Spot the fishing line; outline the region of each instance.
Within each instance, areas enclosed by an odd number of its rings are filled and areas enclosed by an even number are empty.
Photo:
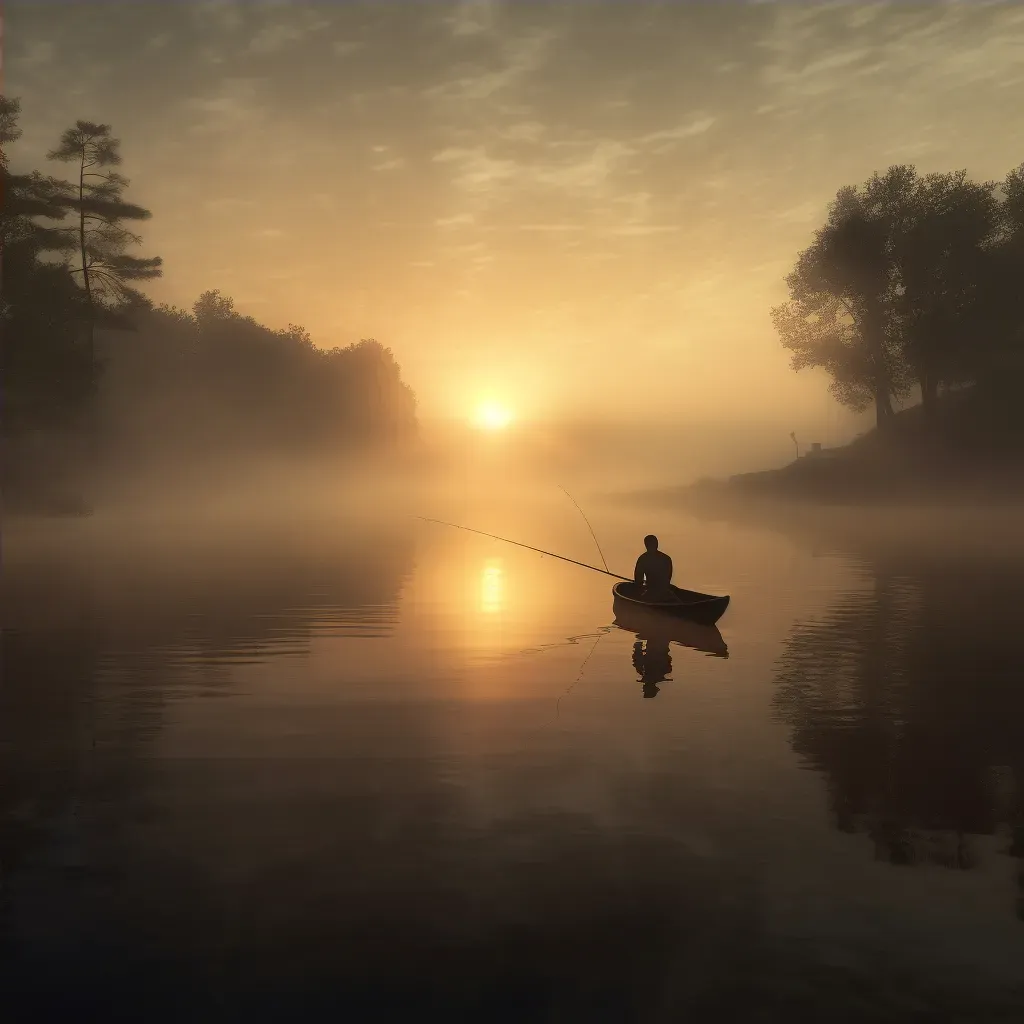
[[[586,666],[590,659],[593,655],[600,641],[613,627],[609,626],[604,628],[599,634],[589,652],[581,665],[576,679],[558,699],[556,702],[556,718],[560,717],[560,706],[561,700],[571,692],[583,677]]]
[[[573,497],[565,488],[560,486],[560,488],[569,498],[580,513],[586,523],[597,548],[606,572],[611,573],[595,532],[589,520],[578,503]]]

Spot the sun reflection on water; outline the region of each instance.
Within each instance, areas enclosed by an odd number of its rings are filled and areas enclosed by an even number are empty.
[[[480,604],[481,610],[484,614],[491,615],[499,613],[504,610],[505,598],[505,581],[504,570],[499,559],[490,559],[484,566],[481,577]]]

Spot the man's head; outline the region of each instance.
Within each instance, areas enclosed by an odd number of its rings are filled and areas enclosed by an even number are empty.
[[[644,539],[644,543],[648,552],[653,552],[658,550],[658,538],[654,535],[647,535]]]

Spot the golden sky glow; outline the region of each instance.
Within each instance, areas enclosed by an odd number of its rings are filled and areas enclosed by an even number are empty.
[[[915,162],[922,172],[966,166],[977,178],[1001,177],[1022,159],[1024,6],[1008,3],[749,4],[405,3],[9,3],[5,5],[5,92],[22,98],[24,138],[12,151],[14,166],[35,166],[75,117],[110,122],[121,139],[131,197],[154,211],[141,252],[165,257],[165,277],[150,289],[154,298],[186,306],[208,287],[232,295],[240,309],[275,327],[300,322],[325,347],[372,335],[393,348],[426,414],[469,414],[475,396],[499,386],[518,419],[559,414],[736,420],[822,409],[823,381],[793,375],[768,319],[797,251],[807,244],[835,190],[896,162]]]
[[[500,403],[491,400],[481,403],[477,408],[474,420],[477,426],[483,429],[493,431],[503,429],[508,426],[512,419],[512,413],[507,407]]]

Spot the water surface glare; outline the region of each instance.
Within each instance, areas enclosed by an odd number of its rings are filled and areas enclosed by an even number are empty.
[[[615,625],[608,578],[495,541],[410,521],[105,533],[87,522],[6,539],[0,816],[0,981],[7,1004],[33,1008],[33,1020],[85,1013],[150,1020],[369,1019],[411,1010],[474,1020],[606,1020],[755,1019],[1015,1020],[1024,1009],[1024,657],[1016,639],[1024,593],[1024,559],[1005,550],[957,556],[955,544],[844,550],[770,532],[652,511],[606,509],[593,517],[613,569],[629,573],[645,532],[655,527],[683,586],[733,596],[719,633],[685,633],[669,642]],[[473,524],[593,562],[596,557],[582,524],[508,515]]]

